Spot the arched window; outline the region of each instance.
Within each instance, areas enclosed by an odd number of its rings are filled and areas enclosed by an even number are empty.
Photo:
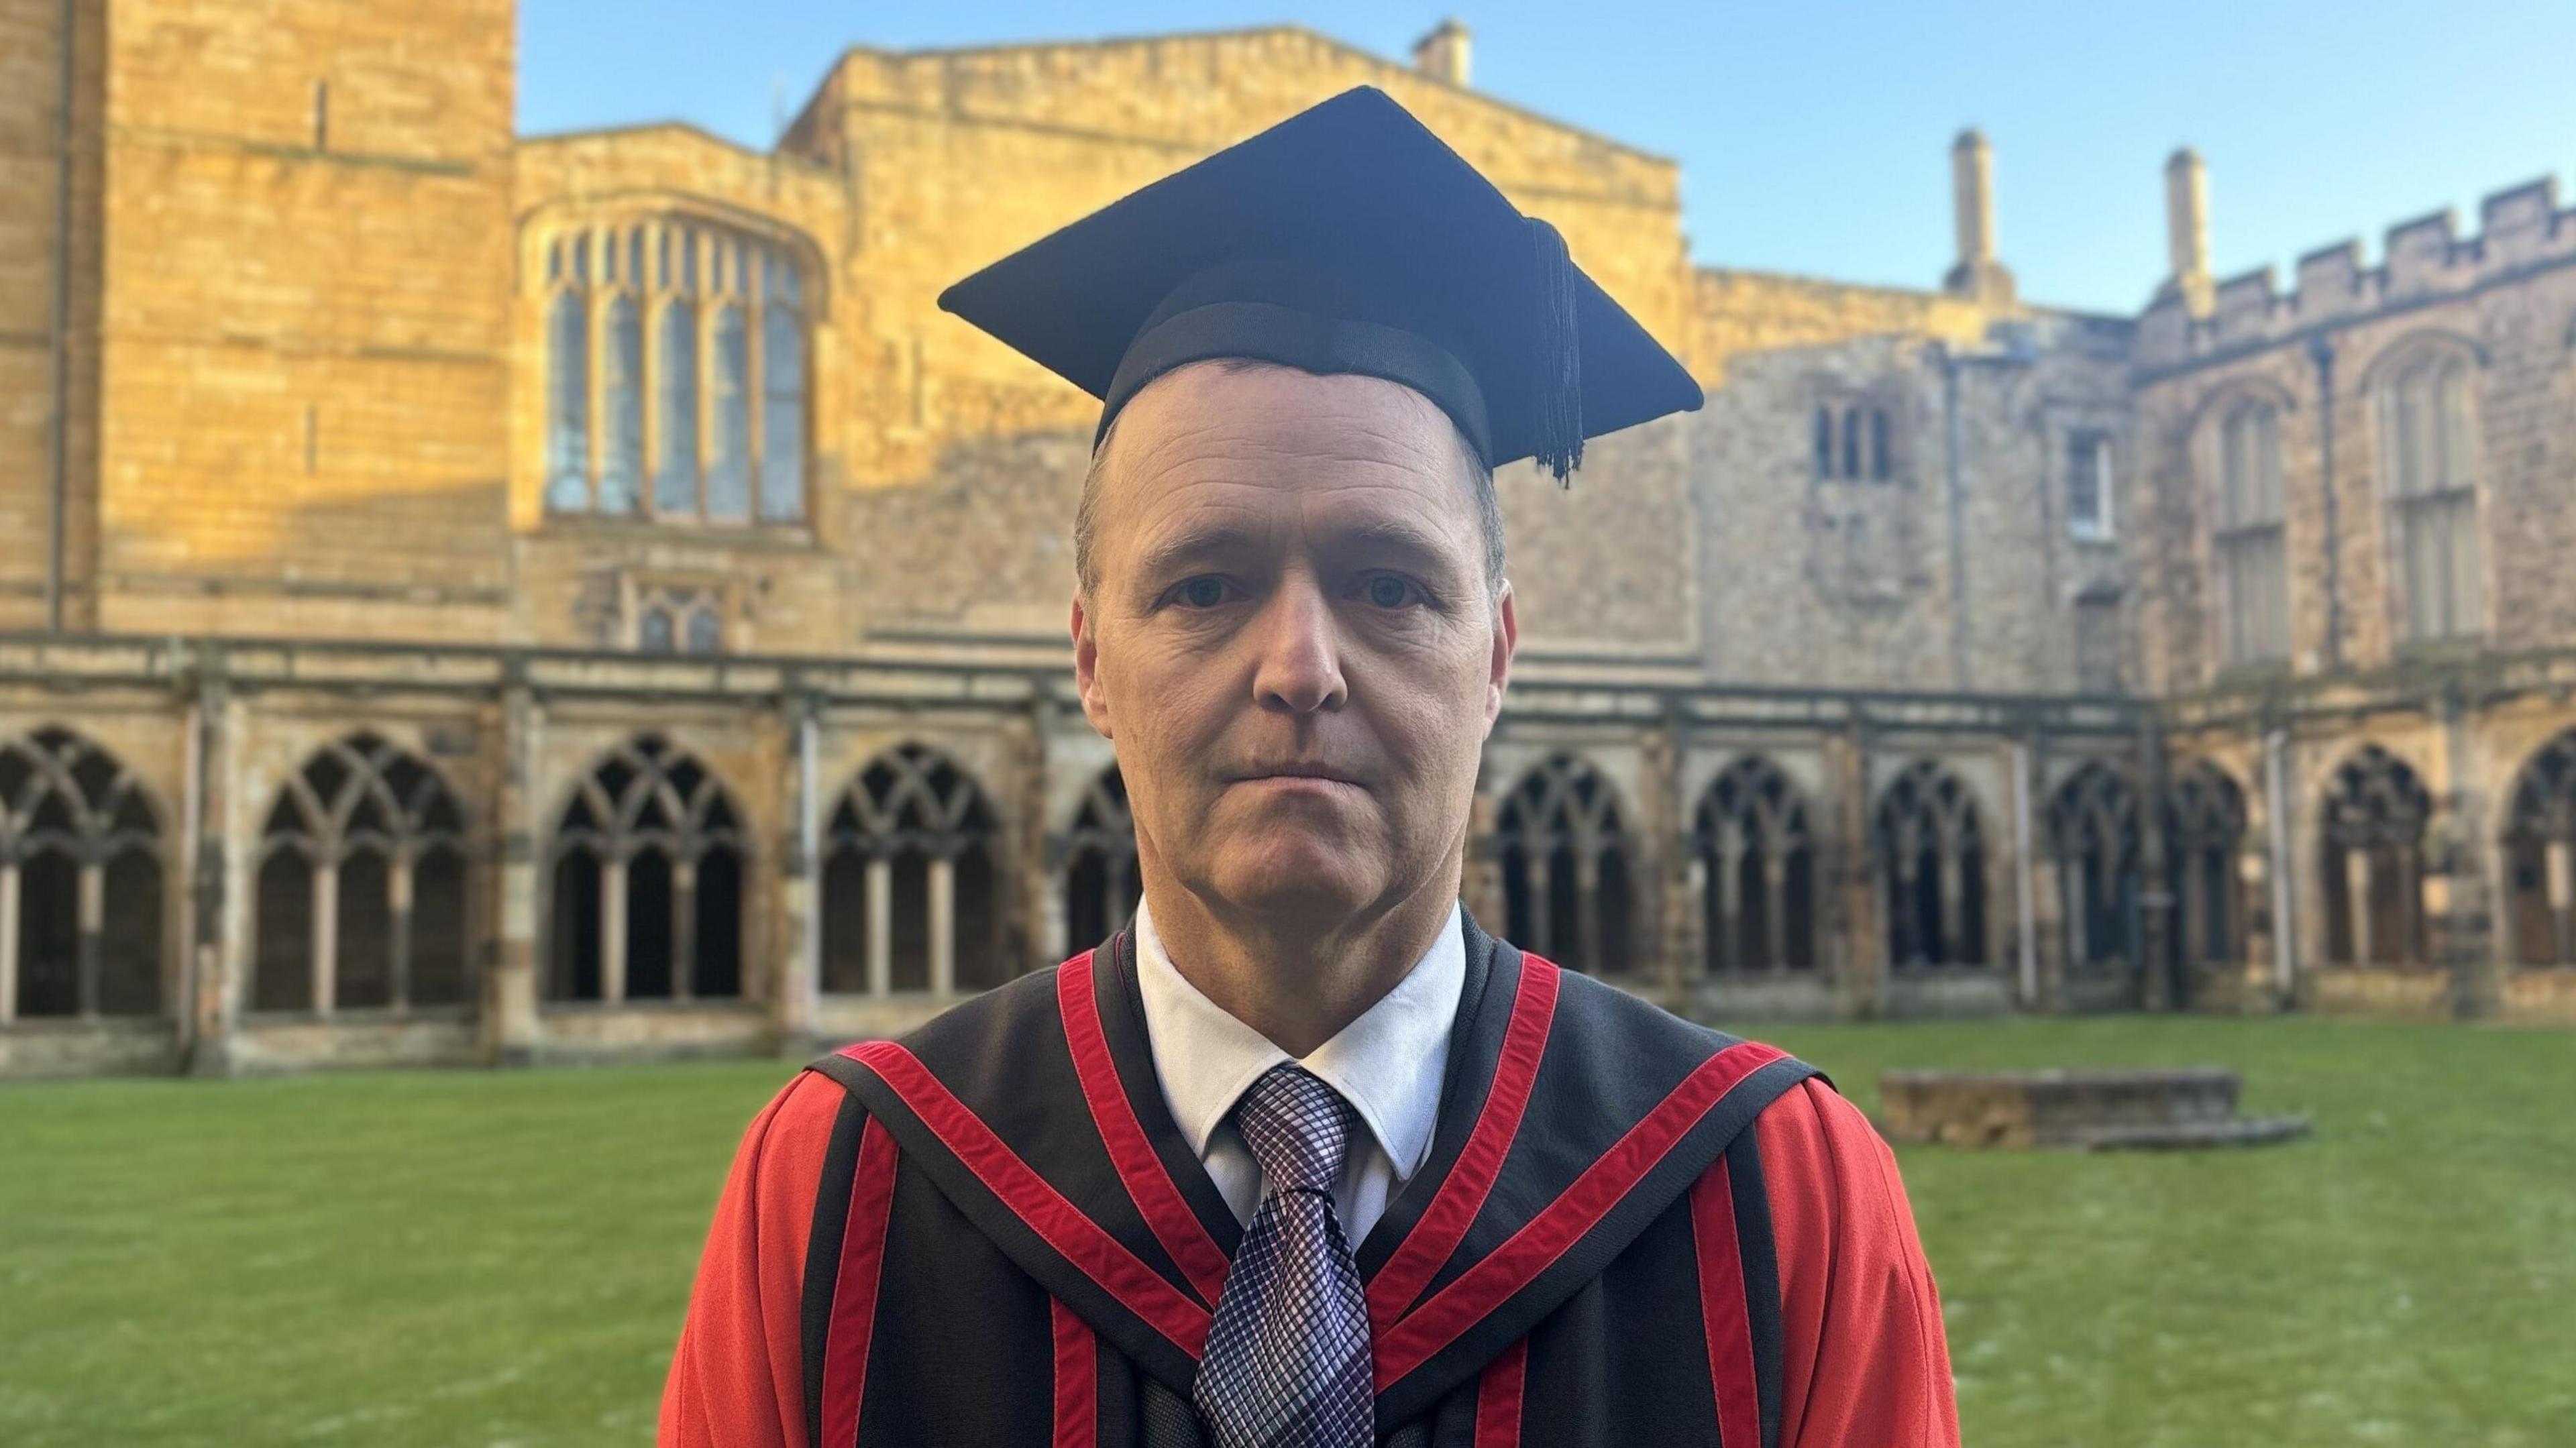
[[[2218,524],[2214,540],[2221,583],[2226,661],[2233,665],[2286,660],[2289,653],[2289,597],[2278,411],[2268,402],[2248,399],[2229,412],[2220,426]]]
[[[1497,846],[1502,860],[1508,937],[1515,943],[1561,965],[1589,972],[1620,972],[1628,967],[1632,907],[1629,850],[1615,793],[1598,771],[1571,756],[1555,755],[1529,771],[1500,807]]]
[[[1700,800],[1694,820],[1694,846],[1700,866],[1708,968],[1723,972],[1812,968],[1815,964],[1815,855],[1806,803],[1787,776],[1768,760],[1751,756],[1734,762],[1714,780]]]
[[[1870,415],[1871,441],[1871,477],[1877,481],[1887,481],[1892,475],[1892,441],[1889,415],[1884,408],[1872,408]]]
[[[551,934],[547,995],[551,1000],[617,1003],[636,999],[731,998],[741,994],[742,930],[747,850],[738,812],[717,779],[691,756],[650,733],[609,753],[574,790],[551,844]]]
[[[2482,550],[2476,505],[2478,449],[2471,360],[2450,349],[2437,349],[2393,375],[2381,392],[2382,454],[2386,468],[2405,637],[2422,640],[2472,635],[2481,631],[2484,607]]]
[[[564,282],[548,305],[546,504],[550,512],[586,511],[590,505],[588,444],[589,390],[588,318],[578,282]]]
[[[925,990],[941,995],[999,985],[1018,972],[1007,948],[1000,905],[997,816],[978,784],[941,753],[919,744],[903,744],[870,762],[847,787],[830,817],[824,848],[824,981],[826,990]]]
[[[1070,830],[1060,843],[1063,862],[1068,949],[1077,951],[1097,945],[1131,916],[1142,894],[1134,830],[1122,773],[1114,764],[1092,780]]]
[[[2047,814],[2048,842],[2057,864],[2069,966],[2092,967],[2139,961],[2138,820],[2134,793],[2122,777],[2101,763],[2087,763],[2070,776],[2052,797]]]
[[[2503,831],[2508,909],[2514,959],[2530,965],[2576,965],[2576,729],[2559,734],[2524,766],[2513,790]]]
[[[604,425],[596,505],[601,513],[630,514],[640,508],[646,446],[644,423],[644,340],[638,304],[635,296],[622,291],[608,300],[603,326],[602,393]]]
[[[548,409],[546,506],[555,513],[648,514],[669,521],[745,523],[758,521],[793,525],[806,519],[808,289],[798,257],[787,245],[693,217],[663,215],[571,228],[549,240],[547,252]]]
[[[1847,409],[1843,415],[1841,474],[1844,478],[1857,479],[1864,477],[1862,457],[1862,410],[1856,406]]]
[[[89,1017],[157,1014],[162,1006],[163,892],[157,819],[138,782],[111,756],[67,730],[48,729],[0,747],[0,1024],[17,1017]]]
[[[2326,907],[2326,961],[2345,964],[2410,963],[2423,960],[2422,838],[2431,813],[2431,797],[2413,770],[2376,745],[2364,747],[2336,771],[2326,792],[2321,820],[2321,860]]]
[[[1984,856],[1980,816],[1964,783],[1931,760],[1910,764],[1883,792],[1876,811],[1875,842],[1881,861],[1891,964],[1900,967],[1985,964],[1987,958]]]
[[[1831,409],[1820,404],[1815,411],[1813,422],[1813,474],[1818,479],[1832,478],[1835,452],[1835,426]]]
[[[2176,957],[2186,964],[2232,963],[2243,958],[2241,888],[2237,865],[2247,824],[2243,793],[2232,778],[2213,765],[2203,761],[2182,772],[2169,787],[2164,820],[2165,847],[2180,909],[2180,923],[2174,938]]]
[[[281,788],[263,829],[257,875],[252,1008],[317,1012],[463,1004],[468,996],[463,814],[454,796],[431,767],[379,737],[362,733],[319,750]]]

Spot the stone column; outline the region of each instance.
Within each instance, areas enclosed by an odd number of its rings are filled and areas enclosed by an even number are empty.
[[[1067,943],[1062,883],[1049,849],[1052,756],[1050,731],[1059,711],[1049,688],[1034,691],[1022,724],[1026,731],[1018,809],[1011,813],[1017,825],[1001,854],[1008,867],[1007,898],[1012,917],[1005,935],[1005,946],[1016,958],[1006,962],[1009,973],[1038,969],[1063,961],[1077,948],[1088,948],[1100,942]]]
[[[1714,953],[1720,965],[1730,973],[1741,974],[1751,965],[1744,952],[1742,873],[1745,846],[1739,821],[1728,820],[1718,823],[1715,859],[1716,891],[1719,943]]]
[[[1554,856],[1552,848],[1542,853],[1535,839],[1523,844],[1523,855],[1527,872],[1528,914],[1531,938],[1524,948],[1544,955],[1563,952],[1553,937],[1552,904],[1552,880]]]
[[[1601,841],[1578,842],[1575,863],[1575,890],[1577,947],[1586,973],[1605,974],[1610,966],[1603,953],[1601,859]],[[1606,902],[1615,906],[1623,902]]]
[[[927,863],[927,882],[929,938],[929,981],[932,994],[943,999],[955,994],[955,860],[945,846]]]
[[[517,660],[512,661],[505,679],[500,708],[499,764],[493,813],[497,871],[494,942],[487,953],[481,1031],[484,1054],[493,1065],[527,1065],[536,1057],[541,1035],[536,927],[539,893],[535,771],[543,719]]]
[[[821,970],[820,840],[822,830],[820,768],[821,698],[811,693],[798,693],[791,699],[785,772],[790,813],[781,851],[780,900],[782,950],[771,1002],[772,1022],[782,1048],[801,1053],[817,1032]]]
[[[2375,962],[2376,954],[2372,928],[2371,889],[2373,879],[2372,852],[2364,847],[2346,850],[2343,860],[2347,898],[2346,902],[2353,958],[2348,964],[2366,965]]]
[[[2448,790],[2442,857],[2438,862],[2444,876],[2444,898],[2436,924],[2435,958],[2450,969],[2454,1014],[2462,1018],[2486,1018],[2502,1012],[2505,967],[2494,922],[2502,911],[2503,872],[2491,857],[2497,846],[2488,827],[2489,810],[2479,776],[2466,701],[2455,692],[2447,692],[2442,704]]]
[[[1653,926],[1649,961],[1667,989],[1676,993],[1690,972],[1682,941],[1690,931],[1685,849],[1681,847],[1687,810],[1681,797],[1683,718],[1675,701],[1668,699],[1660,724],[1642,740],[1639,850],[1650,853],[1629,874],[1633,885],[1651,890],[1649,908],[1641,912]],[[1633,902],[1613,901],[1610,908],[1633,908]]]
[[[15,860],[0,861],[0,1027],[9,1024],[15,1017],[18,997],[21,891],[20,866]]]
[[[334,1013],[336,998],[337,914],[337,860],[327,859],[315,864],[310,881],[312,929],[312,943],[310,1001],[315,1014],[326,1017]]]
[[[605,1005],[623,1004],[626,993],[627,942],[627,858],[612,855],[601,861],[599,886],[601,902],[600,1000]]]
[[[1880,866],[1871,837],[1868,759],[1871,739],[1856,708],[1825,746],[1832,827],[1820,832],[1819,894],[1826,918],[1824,967],[1832,973],[1839,1014],[1847,1018],[1870,1018],[1882,1012],[1888,972],[1888,940],[1879,887]]]
[[[674,857],[670,864],[670,998],[676,1001],[692,999],[695,995],[697,862],[693,857]]]
[[[190,863],[189,948],[194,987],[186,1007],[192,1014],[187,1067],[193,1075],[224,1075],[234,1070],[235,1032],[247,984],[250,945],[242,898],[248,883],[229,868],[236,838],[248,829],[238,805],[238,745],[246,724],[246,710],[228,688],[221,651],[208,646],[200,656],[196,698],[191,709]]]
[[[868,926],[866,944],[868,995],[881,999],[891,994],[891,940],[892,872],[891,860],[883,854],[871,852],[866,862],[865,877]]]
[[[2138,810],[2138,930],[2132,945],[2139,958],[2134,962],[2141,983],[2140,998],[2147,1010],[2173,1010],[2186,1001],[2189,987],[2175,978],[2172,939],[2176,893],[2167,854],[2162,807],[2166,789],[2163,740],[2152,721],[2141,728]]]
[[[389,857],[386,884],[390,936],[388,943],[390,986],[389,996],[395,1010],[405,1010],[410,1006],[412,873],[413,861],[407,852]]]
[[[2551,840],[2546,847],[2546,899],[2553,925],[2553,959],[2561,964],[2576,960],[2576,846],[2565,840]]]

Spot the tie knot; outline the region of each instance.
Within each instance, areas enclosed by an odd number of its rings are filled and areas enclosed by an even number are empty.
[[[1283,1064],[1270,1069],[1249,1088],[1235,1109],[1235,1123],[1274,1191],[1306,1189],[1330,1194],[1336,1184],[1356,1112],[1332,1087],[1298,1065]]]

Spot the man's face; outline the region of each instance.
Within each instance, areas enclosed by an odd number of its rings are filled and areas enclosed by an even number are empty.
[[[1443,412],[1391,381],[1259,365],[1192,365],[1157,378],[1120,412],[1095,507],[1096,590],[1072,611],[1081,699],[1095,728],[1114,740],[1144,859],[1215,909],[1339,918],[1406,899],[1443,871],[1464,840],[1482,743],[1499,709],[1517,629],[1510,593],[1489,591],[1465,447]]]

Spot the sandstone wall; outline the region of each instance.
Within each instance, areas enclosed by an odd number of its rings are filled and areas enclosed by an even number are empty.
[[[506,471],[506,335],[514,33],[511,1],[274,0],[219,8],[161,0],[117,0],[108,29],[108,159],[104,205],[103,442],[99,478],[103,627],[143,631],[201,630],[396,637],[492,637],[507,597],[501,502]]]

